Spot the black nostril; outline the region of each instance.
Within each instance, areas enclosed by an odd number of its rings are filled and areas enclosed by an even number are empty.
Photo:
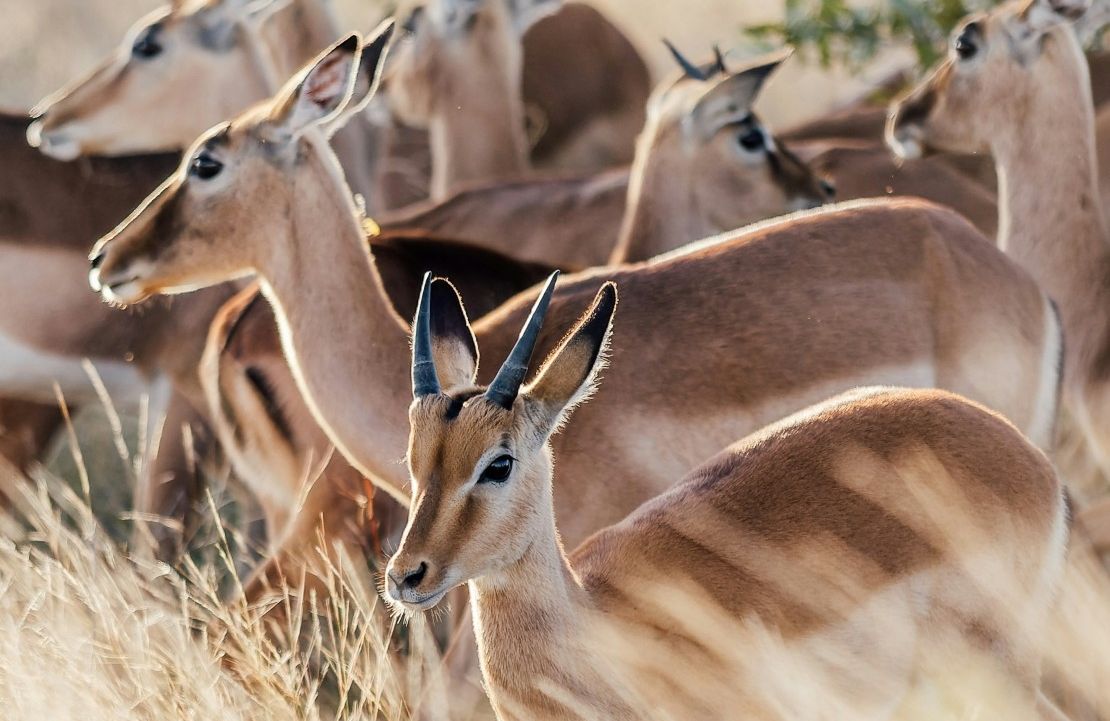
[[[405,588],[414,589],[419,586],[427,573],[428,567],[426,562],[421,562],[420,566],[415,570],[407,574],[400,585]]]
[[[835,198],[836,192],[836,188],[834,184],[829,181],[823,179],[819,181],[819,185],[826,198],[831,199]]]
[[[90,265],[92,269],[97,269],[102,265],[105,255],[103,251],[90,258]]]

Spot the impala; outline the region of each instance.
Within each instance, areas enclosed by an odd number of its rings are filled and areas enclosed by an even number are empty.
[[[227,303],[213,321],[200,374],[213,423],[237,473],[260,500],[267,522],[269,540],[278,545],[287,537],[285,527],[295,512],[306,481],[313,481],[317,487],[334,486],[332,493],[351,495],[346,478],[360,478],[338,454],[329,461],[333,451],[300,394],[291,371],[282,354],[273,313],[254,285]],[[520,262],[456,242],[446,242],[426,236],[382,235],[371,238],[371,248],[388,298],[401,317],[412,317],[422,275],[428,270],[453,279],[461,287],[474,292],[471,311],[480,317],[517,293],[534,285],[552,271],[548,268]],[[307,534],[301,541],[313,541],[316,534]],[[315,475],[325,462],[327,467],[317,479]],[[333,484],[330,477],[337,474],[339,481]]]
[[[889,130],[890,143],[901,154],[913,156],[935,148],[971,152],[990,152],[995,159],[1001,195],[998,244],[1031,274],[1058,304],[1068,349],[1064,366],[1064,397],[1071,416],[1077,421],[1103,473],[1110,469],[1110,389],[1106,372],[1110,334],[1110,241],[1100,205],[1094,133],[1094,115],[1087,64],[1069,22],[1083,12],[1087,3],[1080,0],[1030,0],[1005,4],[987,14],[970,17],[954,32],[951,53],[921,85],[892,107]]]
[[[177,0],[137,22],[119,49],[89,75],[43,101],[27,137],[49,155],[65,159],[88,154],[120,154],[184,148],[204,129],[271,95],[292,74],[340,35],[331,4],[325,0],[207,0],[200,2]],[[543,23],[525,37],[525,97],[535,116],[547,119],[542,151],[546,157],[557,156],[563,147],[574,144],[579,122],[589,126],[594,118],[604,126],[613,99],[629,92],[640,108],[648,89],[635,99],[635,88],[646,83],[646,69],[634,49],[601,14],[574,4]],[[359,114],[334,140],[351,184],[373,208],[390,207],[400,198],[413,198],[411,186],[428,182],[421,178],[423,140],[409,137],[411,132],[373,121],[370,114]],[[569,71],[575,71],[590,82],[559,82],[565,65],[560,40],[569,35],[588,37],[598,43],[598,54],[582,54]],[[630,155],[635,128],[622,137],[611,136],[612,149]],[[612,92],[623,83],[628,91]],[[588,128],[577,134],[590,136]]]
[[[736,437],[837,391],[876,381],[954,389],[997,409],[1047,447],[1055,413],[1059,333],[1052,306],[1032,281],[955,214],[918,200],[858,203],[758,227],[657,261],[605,271],[621,283],[626,316],[643,349],[640,361],[621,364],[563,444],[598,448],[596,457],[567,456],[568,475],[582,482],[559,497],[564,534],[572,542],[628,511]],[[342,108],[358,56],[357,36],[335,46],[275,98],[201,137],[180,169],[123,224],[99,242],[91,254],[91,282],[106,298],[132,304],[156,293],[181,291],[255,273],[278,318],[283,348],[308,405],[328,436],[353,465],[404,504],[404,435],[395,422],[405,414],[408,359],[398,353],[407,329],[388,301],[351,200],[321,131]],[[487,348],[511,346],[532,294],[528,292],[483,318],[476,329]],[[568,308],[597,289],[601,276],[596,272],[575,276],[552,301],[552,325],[540,345],[547,349],[574,320]],[[588,481],[632,467],[636,481],[616,487]],[[374,41],[366,49],[376,63],[381,43]]]
[[[801,208],[813,208],[829,199],[833,192],[773,136],[751,108],[766,80],[785,58],[782,53],[753,60],[738,68],[728,69],[721,54],[708,65],[696,66],[672,49],[684,72],[658,86],[648,103],[648,121],[640,137],[631,171],[612,170],[578,178],[532,178],[487,185],[460,191],[441,203],[427,203],[393,212],[382,219],[383,228],[415,228],[454,235],[515,256],[565,268],[579,268],[647,258],[698,239]]]
[[[550,438],[596,389],[598,370],[605,365],[617,297],[615,285],[603,284],[595,301],[524,387],[555,280],[541,293],[512,350],[488,386],[476,385],[478,347],[456,291],[442,280],[425,283],[413,328],[411,429],[406,457],[412,480],[412,507],[401,545],[387,566],[386,600],[406,611],[427,611],[457,585],[467,583],[486,689],[499,719],[798,718],[767,704],[760,680],[730,676],[731,664],[744,659],[744,627],[758,621],[816,669],[833,663],[828,654],[869,658],[877,674],[861,687],[858,666],[827,682],[850,700],[854,718],[885,718],[915,693],[937,693],[936,670],[925,665],[930,644],[952,636],[995,661],[1021,695],[1015,709],[1029,712],[1038,704],[1038,637],[1063,567],[1068,525],[1062,489],[1047,458],[1002,417],[945,391],[884,389],[858,390],[797,414],[734,444],[691,472],[669,492],[637,508],[617,524],[603,528],[568,555],[557,531],[553,489],[574,481],[560,456],[559,477],[554,479]],[[637,471],[591,480],[612,488],[633,480]],[[597,449],[587,443],[572,451],[593,460]],[[634,358],[635,348],[613,363]]]
[[[82,290],[87,272],[87,246],[116,224],[181,161],[170,154],[111,158],[90,158],[78,164],[63,163],[40,154],[26,144],[27,115],[0,116],[0,152],[6,172],[0,174],[0,263],[7,270],[0,296],[0,399],[0,450],[9,461],[25,471],[41,455],[63,421],[54,387],[56,382],[72,412],[84,405],[101,403],[82,361],[90,359],[115,405],[131,410],[145,393],[150,398],[148,437],[157,452],[147,456],[135,495],[140,517],[163,516],[190,523],[196,450],[204,454],[203,400],[195,370],[204,339],[191,331],[206,322],[226,294],[218,288],[183,304],[157,305],[142,313],[119,315]],[[161,525],[151,526],[164,555],[172,555],[180,535]],[[181,424],[188,424],[199,447],[184,447]]]

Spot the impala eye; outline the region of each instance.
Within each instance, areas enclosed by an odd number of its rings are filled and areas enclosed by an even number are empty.
[[[967,60],[975,56],[978,51],[977,37],[978,33],[978,27],[974,24],[969,24],[956,39],[953,45],[953,49],[960,60]]]
[[[213,178],[221,172],[224,166],[222,162],[206,151],[202,151],[193,160],[190,165],[189,170],[189,174],[202,180],[207,180]]]
[[[739,144],[746,150],[750,152],[758,152],[766,148],[765,138],[763,132],[758,127],[754,127],[741,134],[738,140]]]
[[[491,462],[482,473],[478,480],[478,483],[503,483],[508,479],[512,471],[514,463],[513,458],[507,455],[502,455]]]
[[[132,49],[132,55],[139,58],[146,59],[152,58],[158,55],[163,51],[163,46],[157,41],[158,26],[151,26],[138,37],[133,44]]]

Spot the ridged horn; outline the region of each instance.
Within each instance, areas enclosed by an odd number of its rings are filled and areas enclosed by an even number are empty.
[[[668,40],[664,38],[664,43],[686,75],[694,79],[704,81],[708,79],[708,75],[682,55],[674,45]]]
[[[485,393],[486,397],[503,408],[510,409],[514,402],[525,379],[546,313],[560,272],[555,270],[549,277],[543,290],[535,302],[518,338],[513,348]]]
[[[412,327],[412,389],[414,398],[418,399],[425,396],[438,394],[441,390],[432,351],[431,326],[431,288],[432,274],[429,272],[424,274],[418,305]]]

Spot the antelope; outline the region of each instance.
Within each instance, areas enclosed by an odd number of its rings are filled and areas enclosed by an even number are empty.
[[[625,361],[561,444],[599,449],[596,458],[567,457],[567,475],[583,481],[560,495],[560,520],[571,543],[615,520],[736,437],[838,391],[869,382],[943,387],[982,401],[1015,421],[1035,441],[1048,446],[1054,417],[1060,334],[1051,304],[1034,283],[959,216],[921,200],[855,203],[759,226],[655,261],[605,270],[622,285],[626,316],[645,349],[641,365]],[[359,57],[359,38],[353,35],[332,48],[274,98],[201,136],[178,171],[129,218],[92,248],[90,282],[106,299],[130,305],[158,293],[176,293],[254,273],[277,316],[283,348],[312,413],[338,450],[381,489],[406,505],[405,478],[398,463],[407,443],[395,422],[407,408],[408,359],[395,353],[408,333],[387,298],[335,159],[323,136],[332,117],[343,109]],[[484,317],[475,328],[486,348],[510,346],[534,292],[528,291]],[[575,275],[552,301],[550,332],[539,343],[547,349],[573,321],[568,308],[597,290],[602,270]],[[598,482],[620,468],[638,480],[618,488]],[[378,64],[383,45],[378,37],[366,45],[364,63]],[[705,359],[695,358],[672,349],[705,349]]]
[[[1036,279],[1058,304],[1068,347],[1064,367],[1064,399],[1104,474],[1110,465],[1110,406],[1107,402],[1106,350],[1110,320],[1107,268],[1110,263],[1110,239],[1100,205],[1093,105],[1087,64],[1069,22],[1081,14],[1087,3],[1080,0],[1027,1],[1004,4],[990,13],[969,17],[954,31],[950,54],[921,85],[892,106],[888,136],[894,152],[913,157],[934,148],[991,153],[995,161],[1001,195],[998,244]],[[1051,147],[1041,147],[1051,135]]]
[[[330,4],[324,0],[206,0],[202,2],[177,0],[137,22],[117,51],[92,73],[41,102],[38,120],[28,131],[30,141],[55,158],[68,159],[87,154],[119,154],[182,149],[208,127],[273,94],[281,83],[340,35]],[[635,50],[600,13],[574,5],[539,24],[535,33],[524,38],[526,76],[533,79],[524,88],[534,116],[548,119],[542,149],[547,158],[558,154],[562,145],[574,143],[575,123],[605,122],[614,94],[606,80],[626,82],[633,90],[646,70]],[[423,141],[401,128],[380,122],[380,113],[359,113],[335,139],[350,183],[374,210],[413,196],[402,186],[426,182],[412,176],[421,159],[389,157],[392,152],[419,153]],[[609,52],[583,56],[573,69],[595,80],[591,83],[538,82],[535,78],[556,75],[564,64],[557,40],[573,33],[595,38]],[[634,130],[623,139],[612,136],[614,149],[623,142],[630,153]],[[570,118],[552,106],[574,108],[580,114]],[[199,83],[206,87],[199,100],[194,90]]]
[[[305,481],[314,480],[317,486],[327,486],[333,474],[342,479],[358,477],[338,455],[317,480],[313,472],[331,456],[331,448],[301,397],[291,372],[282,355],[273,314],[254,284],[224,305],[211,327],[200,374],[214,426],[237,474],[260,500],[269,530],[268,538],[275,544],[285,537],[285,526],[294,513]],[[518,262],[494,253],[424,236],[386,235],[371,237],[371,247],[388,298],[401,317],[412,317],[422,275],[427,269],[455,279],[460,286],[474,291],[472,310],[479,316],[543,279],[552,269]]]
[[[181,304],[158,304],[140,314],[119,315],[82,289],[87,273],[87,245],[114,226],[181,161],[171,154],[91,159],[66,164],[39,154],[26,144],[27,115],[0,115],[0,152],[7,171],[0,175],[0,261],[8,271],[0,296],[0,354],[0,451],[15,467],[25,471],[41,456],[63,421],[53,386],[57,383],[70,410],[101,402],[82,361],[91,360],[115,405],[135,406],[143,394],[150,396],[148,436],[153,442],[160,422],[163,429],[154,455],[147,458],[136,489],[136,503],[141,516],[166,516],[188,524],[192,521],[194,454],[206,455],[202,396],[194,369],[204,339],[193,335],[195,343],[182,342],[182,328],[190,331],[219,305],[223,291],[214,290]],[[172,555],[181,537],[172,527],[150,526],[163,556]],[[181,426],[188,423],[198,444],[196,448],[182,446]]]
[[[426,282],[413,325],[411,427],[406,458],[412,485],[411,511],[400,547],[388,564],[384,585],[387,601],[405,612],[427,612],[458,584],[467,584],[487,694],[499,719],[797,718],[766,704],[758,680],[731,676],[730,663],[760,648],[744,649],[743,625],[758,621],[821,668],[831,647],[848,657],[861,646],[883,671],[861,695],[856,667],[828,684],[850,697],[858,718],[885,718],[916,692],[928,694],[931,682],[922,651],[945,635],[958,637],[1011,674],[1025,711],[1038,705],[1038,635],[1061,574],[1068,530],[1063,491],[1048,459],[1007,420],[983,407],[942,390],[859,389],[798,413],[735,443],[689,473],[670,490],[567,552],[557,529],[553,489],[573,480],[561,455],[559,478],[554,479],[551,438],[598,388],[598,374],[609,352],[617,290],[610,282],[524,386],[555,280],[540,294],[513,348],[489,385],[476,385],[479,348],[456,291],[444,280]],[[615,470],[599,484],[618,487],[636,476]],[[955,500],[955,515],[941,521],[940,498]],[[699,614],[712,620],[707,626],[681,620]],[[704,691],[719,679],[724,698]],[[609,643],[624,643],[625,654],[608,649]],[[836,640],[818,646],[823,633]],[[590,447],[575,452],[593,458]]]
[[[671,47],[684,72],[660,85],[649,100],[647,121],[630,171],[610,170],[595,176],[572,178],[529,178],[464,189],[441,203],[426,203],[389,214],[381,222],[386,229],[415,228],[454,235],[521,258],[565,268],[583,268],[613,262],[643,260],[698,239],[801,208],[812,208],[828,200],[834,192],[775,138],[751,108],[767,78],[787,57],[781,53],[752,60],[739,68],[728,70],[720,53],[710,65],[696,66]]]

